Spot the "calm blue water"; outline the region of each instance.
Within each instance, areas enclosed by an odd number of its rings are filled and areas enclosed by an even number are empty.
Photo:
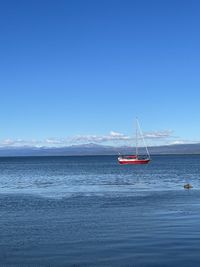
[[[119,266],[200,266],[200,156],[154,156],[151,164],[138,166],[122,166],[117,164],[116,157],[111,156],[91,157],[50,157],[0,158],[0,266]],[[192,190],[184,190],[183,185],[188,182],[194,186]]]

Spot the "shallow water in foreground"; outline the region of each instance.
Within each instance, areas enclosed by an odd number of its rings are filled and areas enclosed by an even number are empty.
[[[121,166],[117,164],[116,157],[68,157],[0,158],[0,265],[7,266],[179,266],[200,266],[200,235],[199,231],[200,219],[200,156],[154,156],[151,164],[144,166]],[[194,186],[192,190],[184,190],[183,185],[188,182]]]

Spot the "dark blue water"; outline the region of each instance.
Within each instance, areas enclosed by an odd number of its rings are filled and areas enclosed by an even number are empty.
[[[13,158],[0,158],[0,266],[200,266],[200,155],[191,156],[154,156],[151,164],[138,166],[121,166],[117,164],[116,157],[109,156],[101,157],[47,157]],[[189,182],[193,185],[193,189],[185,190],[182,185]]]

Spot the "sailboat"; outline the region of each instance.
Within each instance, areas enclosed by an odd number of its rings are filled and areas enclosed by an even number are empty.
[[[151,159],[150,160],[150,155],[144,138],[139,122],[137,118],[136,119],[136,137],[135,135],[136,143],[136,151],[135,155],[128,155],[124,156],[120,155],[118,158],[119,165],[120,164],[147,164],[149,163]],[[145,156],[139,155],[138,148],[138,139],[142,139],[146,151],[146,155]]]

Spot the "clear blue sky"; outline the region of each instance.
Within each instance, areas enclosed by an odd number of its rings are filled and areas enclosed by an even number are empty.
[[[199,111],[200,101],[200,1],[168,0],[137,0],[61,0],[57,1],[47,0],[5,0],[0,2],[0,79],[1,99],[0,112],[1,116],[0,129],[0,136],[1,142],[6,139],[41,140],[52,137],[57,138],[91,135],[106,136],[111,131],[122,133],[129,136],[133,133],[134,117],[139,116],[144,132],[163,132],[171,130],[174,140],[199,141],[200,137]]]

